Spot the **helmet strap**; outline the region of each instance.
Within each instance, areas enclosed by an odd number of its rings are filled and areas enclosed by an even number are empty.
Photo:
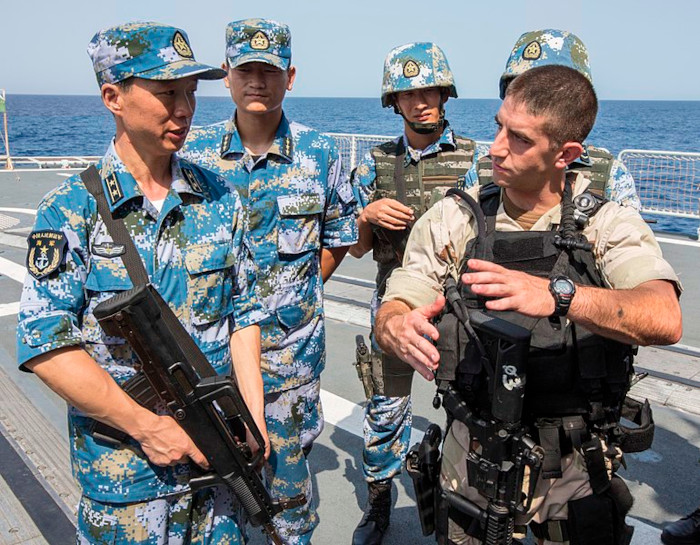
[[[418,134],[424,134],[422,135],[433,134],[443,130],[445,122],[445,109],[444,105],[446,101],[441,97],[440,106],[440,112],[438,121],[433,123],[422,123],[409,121],[404,114],[398,107],[396,100],[394,98],[394,107],[396,112],[400,114],[411,129]]]

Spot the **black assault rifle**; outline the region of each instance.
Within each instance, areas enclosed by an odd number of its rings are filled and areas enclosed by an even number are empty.
[[[218,376],[202,352],[157,291],[150,285],[140,285],[99,304],[93,312],[106,334],[125,338],[138,357],[148,388],[143,384],[135,388],[144,399],[143,391],[149,389],[161,401],[207,459],[211,468],[211,472],[199,474],[189,480],[192,490],[223,484],[231,489],[245,510],[249,520],[253,526],[261,526],[275,544],[282,545],[281,540],[272,523],[272,518],[284,509],[302,505],[306,500],[303,494],[284,501],[273,501],[266,490],[257,471],[264,457],[264,441],[234,381],[228,377]],[[247,427],[259,448],[254,455],[245,440]]]
[[[454,281],[450,279],[446,285],[446,298],[454,310],[455,326],[463,328],[469,338],[470,350],[466,357],[479,359],[489,378],[489,397],[491,401],[488,409],[477,413],[456,389],[453,382],[455,377],[441,377],[442,363],[436,379],[443,404],[450,418],[461,421],[468,427],[472,446],[466,456],[468,483],[489,501],[486,510],[453,491],[442,491],[443,498],[450,507],[477,520],[477,528],[473,528],[482,538],[485,545],[508,545],[512,544],[515,515],[529,510],[542,464],[543,452],[528,435],[521,422],[526,378],[525,369],[529,351],[530,333],[527,329],[479,310],[467,310]],[[424,452],[436,451],[435,437],[426,435]],[[437,509],[438,526],[445,527],[447,514],[445,509]],[[412,460],[409,452],[409,458],[415,467],[421,467],[421,461]],[[427,477],[437,483],[436,473]],[[430,524],[423,524],[424,531],[432,529]],[[420,446],[413,456],[421,453]],[[527,481],[527,490],[522,489]]]

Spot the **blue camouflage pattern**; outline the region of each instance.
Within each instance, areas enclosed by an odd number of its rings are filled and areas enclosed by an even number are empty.
[[[287,70],[291,62],[291,33],[287,25],[268,19],[247,19],[228,23],[226,30],[226,56],[229,68],[233,68],[249,62],[263,62],[277,67],[283,70]]]
[[[212,170],[233,184],[241,196],[247,215],[247,239],[259,271],[256,292],[271,317],[261,323],[263,379],[266,393],[282,391],[300,386],[318,378],[325,364],[325,329],[323,315],[320,249],[350,246],[358,240],[354,195],[337,149],[332,139],[298,123],[291,123],[283,116],[272,145],[266,154],[255,158],[244,148],[233,119],[227,122],[193,130],[180,154],[192,161]]]
[[[266,402],[266,418],[272,453],[266,468],[267,480],[273,497],[288,490],[311,491],[311,481],[305,461],[299,458],[298,444],[310,445],[323,426],[319,397],[318,380],[325,363],[325,329],[323,309],[320,255],[322,249],[349,246],[355,243],[358,237],[354,196],[337,148],[332,139],[297,123],[291,123],[283,116],[270,149],[262,156],[254,157],[243,147],[233,116],[230,121],[192,131],[181,153],[189,159],[217,172],[236,187],[242,198],[247,217],[247,239],[259,271],[256,293],[271,317],[261,323],[261,361]],[[315,507],[311,500],[306,506],[284,511],[273,520],[287,544],[308,543],[317,522]],[[317,404],[319,409],[299,412],[299,404],[309,407]],[[300,413],[309,415],[300,421]]]
[[[390,479],[400,473],[410,444],[412,420],[411,396],[394,396],[374,395],[365,406],[363,426],[364,445],[363,452],[363,473],[368,482]],[[352,180],[353,190],[360,210],[372,202],[376,188],[376,166],[370,151],[367,151],[353,173]],[[410,146],[405,134],[396,138],[395,143],[402,139],[406,152],[404,160],[406,165],[420,162],[421,158],[448,150],[456,150],[455,135],[448,123],[439,139],[421,151]],[[371,345],[374,359],[380,357],[381,351],[374,337],[374,324],[376,313],[381,303],[376,287],[371,300]],[[475,150],[474,162],[478,161],[480,150]]]
[[[507,62],[499,83],[500,98],[504,99],[508,83],[517,76],[532,68],[547,65],[562,65],[577,70],[593,83],[587,49],[581,40],[574,34],[568,31],[553,29],[546,29],[523,33],[514,46]]]
[[[445,87],[449,89],[449,96],[456,98],[457,94],[453,75],[444,52],[434,43],[421,42],[402,45],[391,50],[385,59],[381,92],[382,107],[394,106],[391,95],[398,92],[435,87]]]
[[[192,493],[186,493],[139,503],[119,504],[101,503],[83,496],[78,507],[77,545],[239,545],[247,542],[244,525],[239,525],[236,520],[242,520],[243,512],[227,487],[211,487]]]
[[[219,374],[231,373],[230,334],[236,329],[246,327],[267,317],[254,295],[255,269],[243,238],[241,202],[235,190],[213,174],[187,162],[172,158],[172,184],[160,212],[143,195],[136,181],[118,157],[112,142],[106,154],[97,165],[110,208],[125,214],[125,223],[143,261],[151,282],[161,294]],[[67,241],[67,249],[59,270],[39,280],[32,275],[27,276],[22,293],[17,332],[17,358],[21,367],[35,356],[68,346],[80,346],[120,384],[136,374],[137,357],[123,338],[105,335],[92,313],[97,304],[133,287],[120,256],[99,250],[114,244],[97,212],[96,202],[88,192],[79,176],[73,176],[47,195],[39,205],[34,232],[51,230],[62,234]],[[73,472],[85,496],[101,502],[118,503],[144,501],[188,491],[189,466],[158,467],[151,464],[135,441],[123,448],[114,448],[94,438],[91,431],[93,420],[69,405],[69,431]]]
[[[199,79],[220,79],[226,76],[226,71],[196,61],[185,30],[154,22],[134,22],[110,27],[97,32],[89,43],[87,51],[92,61],[98,84],[117,83],[132,77],[156,80],[172,80],[196,75]]]
[[[323,430],[324,422],[320,398],[320,380],[315,381],[293,389],[265,395],[265,419],[271,446],[271,455],[264,468],[264,475],[267,488],[273,498],[290,498],[302,493],[306,496],[306,503],[301,506],[283,511],[274,518],[274,524],[286,545],[300,545],[310,543],[313,531],[318,524],[318,518],[307,456],[315,440]]]
[[[605,190],[604,197],[609,200],[620,204],[624,206],[629,206],[641,211],[641,202],[637,193],[633,177],[622,161],[614,158],[609,177],[609,182],[605,184]],[[467,190],[479,183],[479,176],[478,159],[488,154],[487,149],[482,149],[475,154],[475,162],[465,176],[460,178],[458,182],[458,187],[463,190]],[[590,166],[590,162],[580,158],[571,163],[569,168],[575,169],[576,168]],[[588,155],[587,149],[594,147],[589,144],[584,144],[584,155]],[[606,150],[598,147],[597,149]]]

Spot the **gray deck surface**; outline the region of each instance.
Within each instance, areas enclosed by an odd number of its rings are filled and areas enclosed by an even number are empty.
[[[0,385],[0,429],[26,460],[29,468],[42,478],[59,503],[63,501],[68,512],[75,507],[77,492],[71,482],[67,460],[65,404],[34,377],[17,371],[15,360],[16,303],[19,299],[24,256],[23,242],[34,216],[7,208],[36,209],[39,197],[57,184],[66,172],[40,172],[0,173]],[[635,387],[635,393],[653,399],[657,432],[653,449],[642,454],[627,456],[628,469],[621,472],[637,498],[631,514],[639,525],[633,541],[636,545],[658,543],[659,526],[692,511],[700,501],[700,390],[692,384],[700,381],[700,367],[696,357],[650,348],[641,350],[638,365],[669,376],[665,379],[647,378]],[[327,426],[309,457],[319,494],[317,500],[321,522],[314,536],[315,545],[347,543],[358,520],[367,495],[361,468],[362,390],[352,365],[355,334],[368,334],[366,308],[328,301],[328,360],[322,383]],[[685,318],[684,346],[700,347],[700,322],[697,318],[700,287],[694,269],[698,263],[698,245],[684,246],[663,243],[664,254],[682,275],[685,291],[682,300]],[[421,537],[410,480],[403,474],[394,485],[395,509],[385,545],[434,543],[434,539]],[[0,477],[0,544],[47,543]],[[414,428],[420,433],[431,421],[442,423],[445,414],[432,408],[433,386],[418,377],[414,381]],[[359,261],[348,256],[337,272],[338,276],[374,280],[374,266],[369,256]],[[333,279],[325,288],[329,295],[366,303],[372,290]],[[14,223],[3,216],[20,220],[6,230],[3,221]],[[255,530],[252,543],[263,543]],[[687,380],[680,384],[674,377]]]

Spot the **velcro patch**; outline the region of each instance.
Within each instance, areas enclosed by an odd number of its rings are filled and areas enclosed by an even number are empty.
[[[120,256],[125,253],[125,246],[121,244],[117,244],[113,242],[104,242],[92,246],[91,252],[95,255],[103,257],[111,258]]]
[[[34,232],[29,235],[28,240],[27,268],[30,274],[39,280],[48,276],[57,270],[62,263],[67,241],[64,233],[60,231],[47,230]]]

